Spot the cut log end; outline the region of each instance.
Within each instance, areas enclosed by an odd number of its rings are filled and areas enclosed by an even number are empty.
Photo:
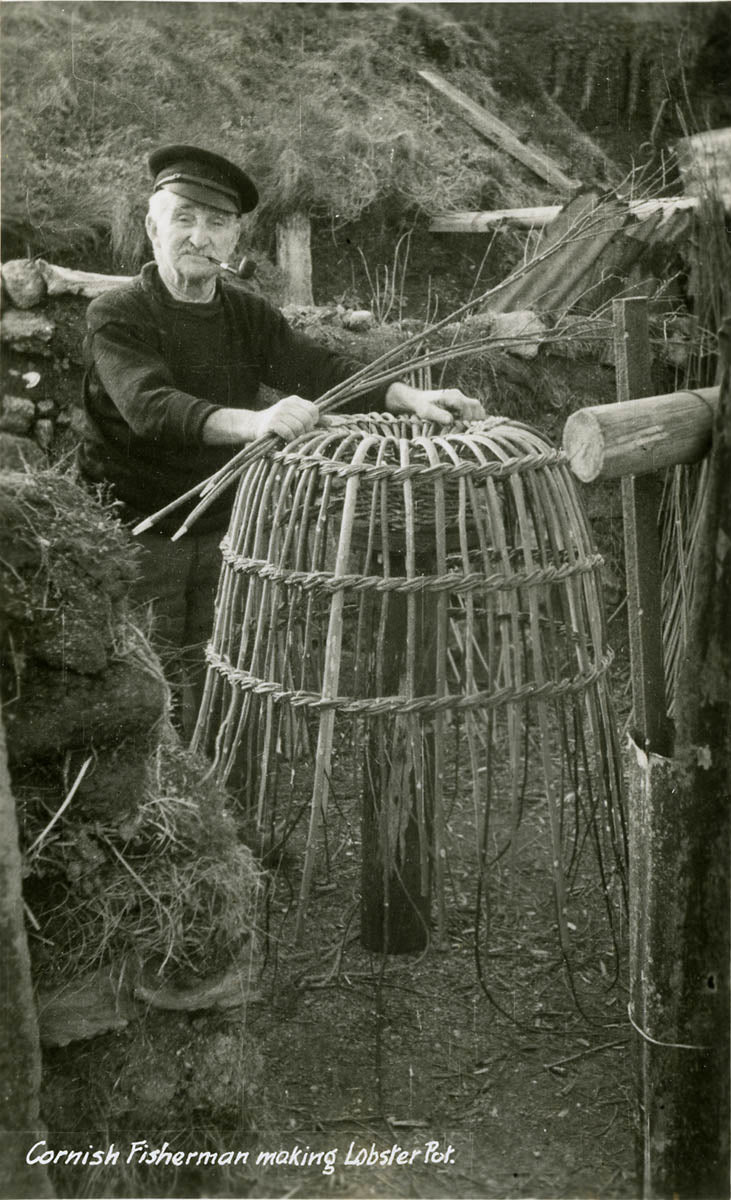
[[[563,439],[563,447],[573,474],[582,482],[589,483],[597,479],[602,470],[605,455],[604,436],[601,425],[594,414],[587,410],[579,410],[569,417],[564,428]]]

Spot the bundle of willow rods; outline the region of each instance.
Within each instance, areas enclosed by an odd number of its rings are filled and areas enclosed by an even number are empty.
[[[526,812],[545,821],[544,868],[549,875],[562,956],[567,959],[586,880],[603,895],[609,926],[625,854],[620,764],[610,692],[598,555],[593,550],[584,512],[563,455],[526,426],[495,418],[449,433],[411,419],[375,415],[336,418],[248,467],[241,478],[223,556],[206,687],[194,743],[212,756],[213,770],[262,826],[293,827],[305,805],[310,809],[297,920],[301,929],[332,790],[345,805],[369,790],[378,793],[384,873],[399,871],[407,822],[416,822],[423,885],[433,878],[438,942],[445,938],[450,813],[466,808],[474,830],[474,880],[483,893],[500,886],[504,862],[519,863],[527,832]]]

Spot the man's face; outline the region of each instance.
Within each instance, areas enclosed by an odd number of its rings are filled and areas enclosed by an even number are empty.
[[[207,256],[226,262],[234,252],[240,231],[239,220],[236,216],[168,192],[162,192],[154,212],[147,215],[146,226],[153,248],[155,258],[163,278],[180,286],[192,284],[199,287],[216,275],[216,267]]]

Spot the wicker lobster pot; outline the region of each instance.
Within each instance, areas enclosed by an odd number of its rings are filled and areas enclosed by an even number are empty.
[[[624,856],[617,743],[607,676],[609,663],[600,591],[600,558],[593,550],[585,516],[562,455],[525,426],[494,418],[451,433],[411,420],[382,416],[327,418],[317,429],[250,467],[242,477],[228,534],[222,544],[223,564],[206,688],[195,740],[261,826],[293,827],[304,804],[310,809],[299,905],[300,929],[333,788],[340,804],[363,805],[362,936],[370,947],[404,951],[425,944],[434,918],[439,941],[446,931],[445,873],[449,870],[455,804],[469,809],[476,885],[485,896],[494,883],[490,860],[515,861],[526,805],[539,806],[545,817],[545,856],[562,948],[568,950],[573,885],[587,856],[607,898]]]

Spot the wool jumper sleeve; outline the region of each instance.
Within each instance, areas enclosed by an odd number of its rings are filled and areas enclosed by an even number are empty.
[[[101,323],[97,314],[98,327],[93,332],[94,364],[98,379],[107,395],[113,402],[121,418],[135,437],[156,442],[160,449],[193,449],[201,443],[203,425],[212,412],[218,407],[205,398],[193,395],[176,387],[171,371],[155,347],[149,344],[149,335],[131,326],[117,323],[113,320]]]

